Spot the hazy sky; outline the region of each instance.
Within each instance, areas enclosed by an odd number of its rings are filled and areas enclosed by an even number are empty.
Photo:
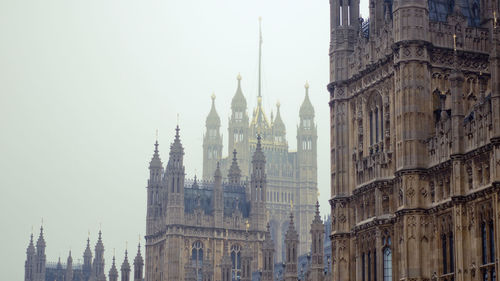
[[[315,107],[319,135],[318,154],[320,201],[322,214],[330,213],[327,201],[330,193],[329,170],[329,120],[328,93],[329,0],[323,0],[187,0],[101,1],[32,0],[28,1],[0,1],[0,180],[1,232],[0,271],[4,280],[22,280],[24,273],[25,253],[32,227],[37,238],[42,216],[44,221],[48,261],[57,261],[59,255],[64,263],[71,248],[74,261],[81,259],[89,230],[93,252],[100,222],[102,226],[107,272],[114,248],[120,265],[127,240],[131,256],[135,256],[139,234],[144,235],[147,169],[152,154],[156,128],[160,130],[160,150],[163,161],[167,160],[168,147],[173,138],[177,112],[180,116],[181,137],[184,146],[187,178],[202,171],[202,138],[206,116],[210,109],[210,95],[215,92],[217,109],[221,118],[226,145],[227,125],[231,99],[236,89],[236,75],[241,72],[243,92],[249,102],[249,115],[256,104],[258,32],[258,17],[263,16],[263,102],[268,116],[278,100],[282,103],[281,113],[286,125],[290,149],[295,150],[299,107],[304,97],[304,83],[309,80],[311,101]],[[362,0],[362,15],[367,15],[367,0]]]

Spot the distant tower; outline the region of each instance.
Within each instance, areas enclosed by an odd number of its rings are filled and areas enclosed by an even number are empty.
[[[266,161],[265,156],[262,150],[261,139],[261,135],[258,135],[256,149],[253,155],[252,162],[252,171],[250,187],[251,203],[251,209],[252,229],[257,230],[263,231],[265,229],[266,215],[266,194],[267,186],[266,171],[265,167]]]
[[[285,281],[296,281],[298,272],[297,269],[298,257],[298,253],[299,237],[297,232],[296,232],[293,220],[293,211],[290,215],[290,220],[289,227],[285,235],[286,258],[285,271]]]
[[[314,199],[317,193],[317,129],[314,118],[315,112],[309,97],[309,85],[306,81],[305,88],[305,97],[300,109],[299,115],[300,119],[300,123],[297,129],[297,159],[299,188],[298,191],[298,197],[296,201],[297,209],[297,220],[299,236],[301,237],[301,242],[299,250],[300,253],[305,253],[309,251],[310,240],[309,227],[313,218],[314,208]]]
[[[235,149],[238,153],[239,162],[240,164],[243,177],[249,177],[249,171],[250,153],[248,139],[249,141],[249,119],[247,111],[247,102],[241,90],[241,75],[238,74],[237,78],[238,84],[236,92],[231,103],[231,117],[229,118],[228,131],[228,154],[229,156]]]
[[[138,245],[138,251],[136,256],[134,260],[134,281],[142,281],[143,279],[143,270],[144,262],[143,258],[141,254],[141,250],[140,243]]]
[[[262,249],[263,260],[262,281],[273,281],[274,279],[274,244],[272,238],[271,240],[270,227],[269,223],[267,223],[267,230],[265,236],[265,238]]]
[[[115,256],[113,256],[112,266],[109,272],[109,281],[118,281],[118,273],[115,262]],[[68,279],[71,280],[73,279]]]
[[[217,163],[222,157],[222,136],[220,132],[221,121],[215,107],[215,96],[213,93],[212,97],[212,104],[211,109],[206,119],[206,132],[204,136],[203,145],[203,179],[207,180],[211,179],[215,171]]]
[[[324,274],[323,273],[324,268],[323,265],[324,252],[323,249],[324,246],[323,241],[325,232],[325,228],[320,216],[319,207],[319,202],[316,202],[316,214],[312,222],[310,231],[312,240],[311,247],[311,281],[323,281]]]
[[[82,267],[82,271],[83,279],[85,280],[89,280],[90,277],[92,272],[92,253],[90,247],[90,240],[88,237],[87,241],[87,245],[86,248],[84,252],[83,259],[84,262]]]
[[[69,251],[69,254],[67,260],[65,276],[65,280],[70,281],[74,280],[73,279],[74,274],[73,269],[73,264],[72,266],[73,261],[71,253],[71,251]]]
[[[128,261],[128,252],[126,249],[125,253],[125,257],[123,262],[121,266],[121,281],[130,281],[130,265]]]
[[[223,228],[223,222],[224,216],[223,218],[224,207],[223,192],[222,179],[222,175],[220,170],[220,166],[219,162],[217,162],[216,171],[215,169],[214,176],[214,196],[213,201],[214,217],[214,221],[215,227],[222,228]]]
[[[161,160],[159,154],[158,145],[158,140],[156,140],[154,153],[149,165],[150,176],[147,185],[147,236],[151,233],[160,222],[162,211],[162,197],[161,190],[163,170],[163,164]]]
[[[43,232],[43,225],[40,229],[40,234],[37,242],[36,249],[36,263],[35,280],[38,281],[45,281],[46,263],[46,257],[45,253],[46,243],[44,239]]]
[[[104,269],[105,267],[104,250],[104,246],[102,240],[102,234],[100,230],[99,233],[98,240],[95,247],[95,255],[92,267],[92,279],[90,280],[101,281],[106,281],[105,273]]]
[[[273,122],[272,129],[274,140],[277,143],[286,143],[286,128],[284,123],[281,117],[280,110],[280,103],[278,102],[276,106],[277,106],[277,111],[276,116]]]
[[[35,279],[35,271],[36,253],[35,248],[33,242],[33,233],[32,233],[30,238],[30,242],[27,248],[26,253],[27,257],[25,263],[25,281],[34,281]]]

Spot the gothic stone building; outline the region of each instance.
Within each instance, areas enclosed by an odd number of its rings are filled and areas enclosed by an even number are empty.
[[[378,280],[473,280],[496,281],[498,271],[500,198],[500,50],[499,1],[489,0],[369,0],[370,22],[359,20],[360,0],[331,0],[330,93],[331,125],[331,188],[333,280],[373,281]]]
[[[83,254],[83,263],[74,263],[72,255],[70,250],[66,263],[61,263],[60,257],[58,262],[47,262],[46,257],[46,244],[44,236],[43,227],[41,227],[39,236],[35,247],[32,233],[29,244],[26,251],[25,272],[24,281],[118,281],[119,276],[114,257],[107,278],[105,271],[104,246],[102,239],[102,234],[100,230],[98,240],[95,246],[94,259],[90,246],[90,239],[87,240],[87,245]],[[133,276],[131,276],[131,267],[128,258],[128,253],[126,249],[125,253],[125,257],[121,267],[121,281],[144,281],[143,274],[144,261],[142,257],[140,244],[139,243],[137,254],[133,262],[134,269]]]
[[[243,179],[250,177],[252,169],[251,156],[257,144],[257,133],[262,136],[262,148],[266,158],[267,188],[266,196],[273,241],[279,241],[275,243],[277,263],[284,260],[285,251],[283,242],[285,232],[288,227],[289,206],[293,201],[295,216],[295,221],[300,239],[299,254],[305,254],[310,248],[310,224],[314,216],[314,206],[317,194],[317,131],[314,119],[315,113],[309,98],[309,84],[305,85],[305,97],[299,112],[300,123],[297,127],[297,151],[289,151],[286,135],[286,128],[280,113],[280,103],[277,104],[276,115],[268,119],[264,111],[260,91],[257,100],[257,105],[250,119],[247,113],[247,102],[243,94],[241,86],[241,75],[237,76],[238,83],[236,92],[231,103],[231,113],[228,126],[228,157],[222,158],[223,144],[222,135],[220,131],[221,121],[214,104],[215,96],[212,96],[212,106],[206,120],[206,130],[203,143],[203,180],[212,180],[218,162],[223,175],[227,175],[231,165],[233,152],[237,151],[241,175]]]
[[[259,136],[252,158],[252,171],[250,181],[242,181],[236,151],[233,155],[227,181],[223,181],[221,170],[219,166],[215,168],[213,181],[186,181],[183,163],[184,150],[180,140],[179,127],[177,127],[174,141],[171,145],[168,163],[164,169],[159,154],[157,141],[149,168],[150,172],[147,189],[146,279],[151,281],[200,280],[224,280],[223,277],[241,278],[243,274],[263,267],[262,247],[266,234],[266,188],[265,158]],[[242,271],[245,256],[248,265],[252,270]]]

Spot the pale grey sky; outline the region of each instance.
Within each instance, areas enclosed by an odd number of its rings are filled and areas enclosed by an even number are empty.
[[[24,273],[25,253],[32,227],[37,238],[42,216],[44,221],[48,261],[57,261],[59,255],[64,262],[71,248],[75,262],[81,259],[89,230],[93,251],[100,222],[102,226],[107,272],[115,247],[118,263],[122,263],[125,241],[129,241],[129,250],[135,256],[139,233],[143,236],[145,227],[145,188],[156,128],[160,130],[160,148],[162,159],[166,162],[169,144],[173,139],[176,116],[180,112],[181,137],[186,151],[185,161],[187,178],[202,170],[202,138],[205,120],[210,108],[210,95],[215,92],[217,109],[222,120],[222,132],[227,136],[227,121],[231,99],[236,89],[236,75],[241,72],[243,91],[249,103],[249,113],[256,105],[258,28],[258,17],[263,16],[263,100],[268,116],[279,99],[290,147],[295,150],[295,138],[299,107],[304,97],[304,82],[309,80],[311,101],[315,107],[319,134],[318,153],[320,201],[322,214],[329,213],[329,116],[327,84],[328,80],[329,0],[295,0],[189,0],[101,1],[32,0],[28,1],[0,1],[0,140],[1,232],[0,271],[4,280],[22,280]],[[363,15],[367,15],[367,0],[362,0]]]

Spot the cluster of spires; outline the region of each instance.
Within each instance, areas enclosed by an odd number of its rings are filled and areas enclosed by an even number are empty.
[[[35,248],[33,241],[33,233],[31,234],[29,244],[26,251],[27,257],[25,264],[25,281],[46,281],[46,257],[45,252],[46,244],[43,233],[43,225],[40,229],[40,234]],[[82,268],[80,273],[83,280],[98,281],[106,281],[104,253],[104,245],[102,239],[102,232],[99,231],[98,241],[95,246],[95,256],[92,262],[92,252],[90,248],[90,238],[87,239],[87,245],[84,251]],[[141,246],[139,241],[137,254],[133,262],[134,268],[134,281],[143,281],[143,276],[144,260],[141,253]],[[58,280],[72,281],[76,278],[73,263],[72,253],[70,249],[67,260],[65,272],[58,276]],[[128,260],[128,252],[126,249],[124,260],[121,266],[121,281],[130,281],[131,266]],[[118,281],[118,271],[116,265],[115,255],[113,253],[113,261],[108,275],[109,281]],[[61,259],[59,257],[57,269],[62,269]]]

